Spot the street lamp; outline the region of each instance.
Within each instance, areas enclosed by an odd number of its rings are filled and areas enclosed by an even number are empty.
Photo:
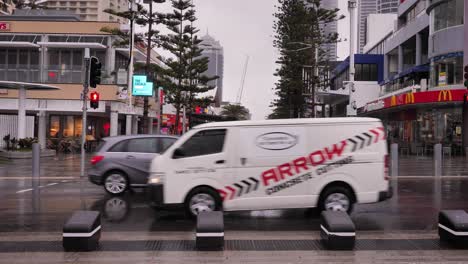
[[[354,80],[355,72],[355,41],[356,37],[355,24],[355,14],[357,6],[357,1],[355,0],[349,0],[348,3],[348,8],[350,15],[350,54],[349,77],[349,87],[354,87],[354,83],[355,79]],[[348,116],[353,116],[357,115],[355,107],[351,107],[352,105],[356,106],[356,102],[352,100],[352,95],[354,91],[351,91],[351,89],[349,89],[349,105],[347,113]]]

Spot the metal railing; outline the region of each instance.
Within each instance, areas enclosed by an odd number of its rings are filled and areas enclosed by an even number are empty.
[[[45,66],[41,69],[40,65],[14,65],[0,64],[0,80],[7,81],[23,82],[42,83],[47,83],[54,84],[58,83],[73,84],[78,84],[83,83],[84,79],[83,70],[81,66],[71,66],[64,67],[60,65],[51,65]],[[103,70],[101,84],[117,84],[117,76],[107,76]]]

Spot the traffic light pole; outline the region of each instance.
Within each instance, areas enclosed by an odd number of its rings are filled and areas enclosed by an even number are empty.
[[[89,48],[85,48],[85,56],[84,60],[85,66],[85,76],[83,86],[82,98],[83,102],[83,108],[82,125],[82,129],[81,152],[81,158],[80,175],[81,177],[85,177],[85,150],[87,122],[87,97],[89,90],[88,91],[89,85],[90,62],[90,52]]]

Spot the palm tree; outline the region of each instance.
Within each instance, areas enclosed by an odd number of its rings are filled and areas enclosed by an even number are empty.
[[[234,118],[237,120],[246,120],[250,119],[250,114],[248,109],[243,106],[239,104],[229,104],[222,107],[221,115],[227,117]]]
[[[16,9],[30,9],[34,10],[39,9],[47,9],[47,6],[41,3],[38,3],[38,0],[13,0],[13,2],[15,6]]]

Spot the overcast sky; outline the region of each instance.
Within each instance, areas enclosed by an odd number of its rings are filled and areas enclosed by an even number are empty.
[[[269,106],[274,97],[273,87],[276,80],[273,74],[276,68],[275,61],[278,53],[273,47],[273,17],[277,0],[193,0],[196,7],[198,21],[196,25],[200,30],[200,36],[205,35],[208,28],[210,35],[220,42],[224,49],[224,82],[223,101],[234,102],[241,84],[241,79],[246,56],[250,58],[244,87],[244,91],[241,103],[249,109],[253,115],[253,119],[264,119],[271,111]],[[339,44],[338,57],[346,56],[346,43]],[[158,11],[167,12],[171,10],[169,2],[163,5],[157,5]],[[338,29],[346,31],[346,22],[341,21]],[[340,0],[341,4],[346,8],[346,1]],[[168,53],[159,50],[163,57]]]

